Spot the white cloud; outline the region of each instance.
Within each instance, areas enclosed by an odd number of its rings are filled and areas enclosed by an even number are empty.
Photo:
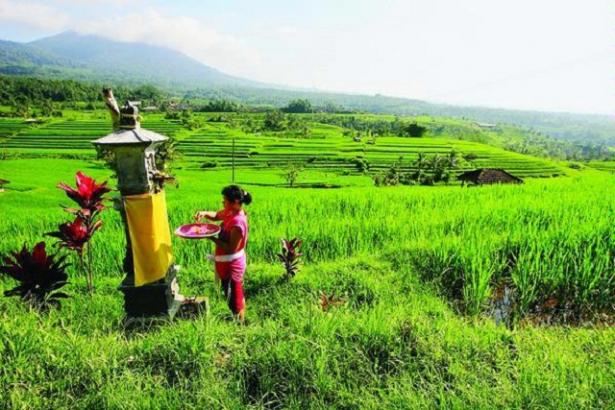
[[[258,53],[249,47],[240,39],[234,36],[228,35],[203,24],[194,17],[167,15],[156,9],[151,8],[140,12],[129,14],[114,18],[110,17],[82,23],[74,27],[78,32],[86,34],[95,34],[120,41],[141,42],[153,45],[162,46],[180,51],[191,57],[228,73],[238,75],[249,75],[251,66],[260,64],[260,59]]]
[[[145,0],[0,0],[0,33],[11,38],[13,28],[21,29],[20,24],[38,30],[22,30],[31,37],[70,29],[124,41],[142,42],[176,49],[202,62],[228,73],[265,82],[369,94],[378,93],[463,104],[610,113],[615,103],[615,63],[610,56],[615,44],[613,21],[615,6],[611,0],[593,0],[589,2],[563,2],[559,0],[500,2],[489,0],[355,0],[296,2],[286,8],[273,1],[264,1],[249,9],[244,2],[193,2],[189,5],[179,2],[157,2],[155,7]]]
[[[129,13],[123,5],[141,4],[143,0],[56,0],[49,5],[38,2],[10,0],[0,0],[0,21],[22,24],[39,29],[57,32],[63,30],[72,29],[84,34],[94,34],[120,41],[140,42],[174,49],[213,67],[230,74],[248,77],[256,66],[261,66],[261,60],[255,49],[248,46],[238,37],[221,32],[192,17],[170,14],[158,8],[150,8]],[[86,19],[71,17],[61,10],[66,6],[84,7],[92,11],[104,6],[108,13]],[[119,6],[119,9],[109,9],[108,6]]]
[[[32,27],[40,29],[57,30],[61,30],[66,28],[70,20],[68,15],[52,7],[39,3],[24,1],[0,0],[0,21],[23,24]]]
[[[106,5],[106,6],[111,5],[126,5],[138,3],[142,3],[142,0],[54,0],[59,3],[70,4],[81,6]]]

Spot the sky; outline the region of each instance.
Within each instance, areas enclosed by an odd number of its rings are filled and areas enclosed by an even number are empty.
[[[615,114],[615,2],[611,0],[314,0],[307,1],[279,0],[209,0],[161,1],[126,0],[0,0],[0,39],[24,42],[68,30],[100,35],[123,41],[137,41],[173,48],[229,74],[269,83],[328,91],[388,95],[454,104],[551,111]]]

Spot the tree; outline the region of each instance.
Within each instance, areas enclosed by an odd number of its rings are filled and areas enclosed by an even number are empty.
[[[281,131],[287,128],[287,121],[285,115],[281,111],[276,110],[270,111],[266,113],[264,120],[263,125],[264,130],[269,131]]]
[[[53,104],[51,100],[49,99],[44,99],[42,103],[41,104],[41,111],[42,115],[48,117],[52,115],[54,110]]]
[[[427,161],[424,153],[423,152],[419,152],[418,154],[418,158],[415,160],[413,164],[416,169],[416,171],[412,174],[411,174],[410,178],[415,181],[419,181],[422,179],[425,169],[427,165]]]
[[[158,105],[164,97],[163,93],[157,88],[151,85],[142,85],[130,91],[128,95],[128,99],[141,101],[145,105]]]
[[[25,118],[29,116],[30,110],[30,102],[27,97],[23,96],[24,95],[19,95],[15,100],[14,111],[17,116],[23,117]]]
[[[346,111],[342,106],[335,104],[331,102],[327,102],[322,108],[321,110],[324,112],[329,113],[340,113]]]
[[[289,163],[288,166],[283,175],[289,187],[294,187],[299,176],[303,169],[302,167],[298,165],[293,163]]]
[[[283,112],[290,113],[309,113],[313,112],[312,106],[309,100],[305,99],[297,99],[289,102],[287,106],[282,109]]]
[[[240,110],[240,105],[235,102],[227,100],[219,99],[209,101],[204,105],[198,107],[197,110],[203,112],[236,112]]]
[[[426,130],[426,128],[417,124],[418,123],[412,123],[402,126],[402,135],[414,138],[418,138],[422,137]]]

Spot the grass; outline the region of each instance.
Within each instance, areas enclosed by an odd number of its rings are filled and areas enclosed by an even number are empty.
[[[529,320],[548,302],[587,320],[598,314],[612,315],[615,302],[615,175],[591,169],[568,170],[569,177],[543,179],[529,178],[524,185],[463,188],[458,186],[374,188],[369,176],[332,166],[356,155],[356,146],[327,125],[304,141],[277,133],[250,136],[222,124],[208,125],[200,131],[178,133],[185,152],[209,152],[222,164],[214,170],[195,169],[200,159],[187,157],[175,167],[180,188],[166,188],[171,227],[187,222],[196,210],[218,208],[221,188],[229,182],[231,172],[222,165],[228,136],[236,132],[238,147],[267,157],[257,165],[241,164],[236,178],[256,199],[248,209],[251,229],[246,287],[248,327],[235,324],[213,282],[212,266],[203,259],[211,244],[173,239],[175,259],[182,267],[179,279],[183,294],[209,296],[212,312],[194,321],[177,320],[165,326],[129,331],[122,328],[122,302],[117,287],[122,278],[123,234],[120,218],[114,210],[105,210],[103,228],[93,241],[95,296],[87,296],[84,279],[71,267],[70,297],[61,309],[39,314],[13,299],[0,298],[0,408],[125,408],[348,408],[613,408],[615,404],[615,328],[607,325],[543,326]],[[40,240],[66,217],[58,205],[68,203],[55,183],[72,180],[76,170],[104,179],[110,172],[90,160],[44,158],[65,150],[46,146],[36,149],[9,149],[25,157],[0,161],[0,177],[12,181],[0,196],[0,254]],[[409,160],[417,149],[447,150],[449,146],[478,153],[479,160],[493,161],[546,177],[558,165],[471,142],[444,138],[412,140],[384,137],[363,152],[373,164],[386,164],[401,153]],[[337,189],[285,188],[277,165],[262,165],[296,152],[318,156],[325,166],[313,166],[300,176],[300,184],[327,182],[342,187]],[[274,261],[281,236],[304,238],[305,264],[294,281],[282,281],[282,268]],[[514,326],[496,325],[489,312],[503,282],[515,290]],[[342,305],[324,310],[320,301],[323,294],[340,299]],[[66,153],[91,155],[91,150],[69,148]],[[0,278],[0,292],[14,284]]]
[[[276,284],[278,273],[266,265],[251,264],[249,286],[250,325],[243,328],[227,320],[222,301],[213,296],[213,313],[196,321],[182,321],[146,331],[124,332],[120,324],[122,315],[115,280],[101,279],[94,298],[78,292],[61,310],[45,315],[27,311],[22,305],[3,301],[0,326],[3,363],[1,371],[3,403],[9,408],[266,408],[609,408],[613,403],[612,369],[615,363],[612,347],[613,329],[522,328],[514,332],[482,320],[470,320],[458,317],[438,298],[423,290],[420,284],[387,269],[387,265],[360,260],[311,265],[291,284]],[[372,295],[369,305],[356,295],[356,303],[324,312],[317,306],[320,289],[344,289],[343,281],[362,285],[362,291]],[[183,278],[184,289],[214,292],[196,279]]]

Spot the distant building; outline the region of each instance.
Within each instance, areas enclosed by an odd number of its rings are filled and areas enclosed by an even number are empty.
[[[188,104],[180,102],[171,101],[168,105],[168,109],[171,111],[180,111],[185,110],[190,108],[190,106]]]
[[[462,185],[467,184],[471,184],[478,185],[499,183],[518,184],[523,183],[523,180],[509,173],[502,169],[481,168],[475,170],[464,172],[457,177],[458,180],[462,181]]]
[[[481,128],[490,129],[496,128],[497,126],[497,124],[487,123],[479,122],[475,122],[473,123]]]

